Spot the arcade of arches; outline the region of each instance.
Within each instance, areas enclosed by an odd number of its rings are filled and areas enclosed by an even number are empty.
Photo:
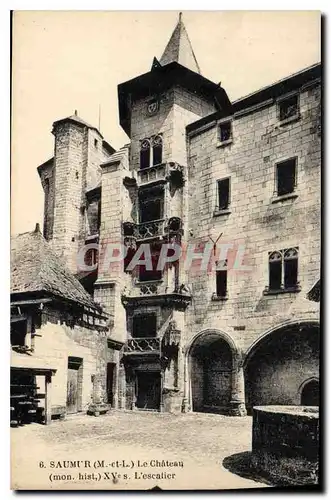
[[[243,415],[252,411],[252,407],[256,405],[297,405],[318,406],[319,399],[319,325],[312,323],[292,325],[277,329],[266,335],[249,350],[243,366],[243,359],[239,354],[232,340],[218,331],[208,331],[198,336],[192,344],[188,354],[188,393],[189,407],[192,411],[199,412],[219,413],[235,415]]]

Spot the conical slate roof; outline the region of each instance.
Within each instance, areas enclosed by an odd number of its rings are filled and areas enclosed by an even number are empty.
[[[163,66],[173,62],[176,62],[193,71],[200,74],[201,72],[184,24],[182,20],[182,14],[180,12],[178,22],[164,51],[159,63]]]

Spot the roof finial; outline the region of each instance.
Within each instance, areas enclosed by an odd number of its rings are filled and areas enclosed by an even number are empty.
[[[74,113],[75,115],[76,117],[77,115],[77,111],[76,109]]]
[[[183,21],[182,20],[182,12],[179,12],[179,22]]]

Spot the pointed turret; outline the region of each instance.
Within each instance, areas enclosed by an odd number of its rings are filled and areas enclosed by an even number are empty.
[[[200,74],[201,72],[196,58],[189,38],[184,24],[182,20],[182,13],[180,13],[178,21],[169,41],[160,60],[160,64],[164,66],[172,62],[176,62],[193,71]]]

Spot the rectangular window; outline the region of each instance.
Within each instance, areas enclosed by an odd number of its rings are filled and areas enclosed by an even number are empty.
[[[11,346],[25,346],[25,341],[27,333],[27,323],[26,319],[21,321],[16,321],[11,323],[11,332],[10,336]]]
[[[298,95],[294,95],[280,101],[279,104],[279,120],[282,121],[295,117],[299,116],[299,97]]]
[[[140,211],[140,223],[158,220],[162,218],[163,210],[163,200],[161,199],[155,198],[157,199],[148,200],[150,201],[141,202]]]
[[[232,122],[230,121],[226,121],[228,122],[221,123],[219,126],[219,140],[220,142],[224,142],[228,141],[232,139]]]
[[[217,297],[226,297],[227,293],[227,270],[219,270],[221,271],[216,271],[216,293]]]
[[[228,178],[217,181],[218,197],[218,204],[217,209],[219,210],[223,210],[228,208],[229,207],[230,199],[230,178]]]
[[[298,247],[293,247],[295,248],[286,249],[279,251],[269,252],[269,286],[268,291],[294,290],[298,288]]]
[[[155,313],[145,314],[141,315],[141,314],[134,316],[133,319],[132,337],[137,338],[156,337],[157,333],[157,317]]]
[[[277,195],[280,196],[292,193],[294,192],[296,185],[296,164],[297,162],[295,157],[291,159],[287,160],[277,164],[276,167],[276,181]]]

